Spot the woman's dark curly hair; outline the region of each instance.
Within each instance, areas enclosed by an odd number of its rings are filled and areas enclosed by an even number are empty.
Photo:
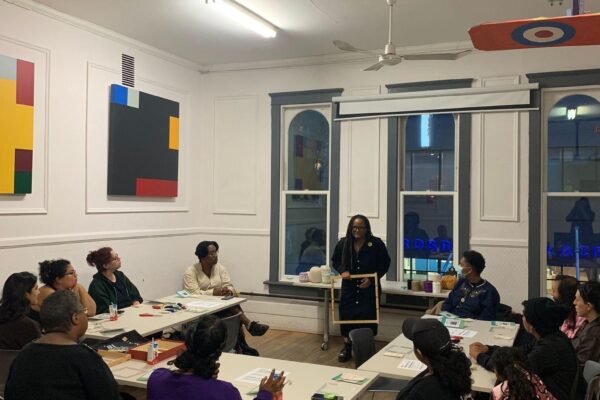
[[[462,350],[453,347],[449,347],[448,349],[433,356],[427,356],[434,374],[438,378],[441,385],[458,396],[462,396],[471,392],[471,372],[470,368],[471,364],[467,357]]]
[[[494,351],[491,358],[491,362],[500,380],[506,380],[508,383],[507,388],[503,390],[503,394],[508,395],[508,399],[513,400],[527,400],[536,398],[536,390],[534,385],[530,378],[533,373],[527,364],[527,360],[525,355],[519,348],[507,347],[502,347]]]
[[[63,259],[58,259],[56,260],[49,260],[43,261],[39,263],[39,272],[40,280],[45,284],[51,287],[57,279],[64,277],[67,270],[67,267],[70,263],[70,261]]]
[[[212,378],[218,368],[217,362],[222,352],[227,336],[226,328],[221,319],[213,315],[209,315],[200,319],[194,328],[190,330],[186,336],[186,345],[187,349],[177,357],[174,363],[176,367],[185,372],[190,372],[203,378],[207,379]]]
[[[6,281],[4,285],[0,302],[0,324],[14,320],[28,313],[30,306],[30,302],[26,296],[26,294],[31,292],[37,283],[37,277],[29,272],[21,272],[11,274]]]

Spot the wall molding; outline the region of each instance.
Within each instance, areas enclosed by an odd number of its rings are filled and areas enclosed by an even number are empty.
[[[181,205],[169,206],[176,199],[166,198],[153,198],[149,199],[133,196],[107,196],[107,205],[112,200],[123,202],[127,204],[120,207],[94,206],[90,204],[89,186],[94,181],[90,177],[89,167],[90,163],[89,155],[90,115],[89,104],[90,92],[90,71],[94,69],[116,75],[118,79],[114,82],[120,82],[120,70],[89,61],[87,63],[86,96],[85,171],[85,214],[94,214],[145,213],[182,212],[189,212],[189,201],[188,197],[190,185],[189,162],[189,133],[188,122],[184,122],[180,127],[179,173],[182,178],[178,184],[180,188],[178,196],[181,200]],[[187,118],[192,118],[189,111],[190,93],[186,90],[147,78],[138,75],[137,82],[160,88],[179,94],[186,103],[180,103],[180,118],[182,114]],[[154,203],[152,207],[137,207],[136,204]],[[107,143],[108,141],[108,130],[107,132]]]
[[[6,3],[31,11],[101,37],[127,46],[147,54],[158,58],[192,70],[198,70],[202,67],[193,61],[177,56],[113,31],[92,23],[64,13],[52,8],[36,2],[32,0],[1,0]]]
[[[471,246],[497,247],[506,248],[529,248],[529,241],[525,239],[509,239],[497,238],[475,237],[471,237],[470,242]]]
[[[271,234],[268,229],[217,228],[211,227],[191,227],[187,228],[145,229],[78,233],[54,235],[25,236],[0,239],[0,249],[7,249],[39,246],[62,245],[67,244],[119,240],[128,240],[150,238],[190,236],[206,234],[213,235],[235,236],[250,237],[267,237]]]
[[[212,172],[213,185],[212,206],[212,214],[217,215],[257,215],[257,198],[258,194],[256,190],[258,179],[258,162],[256,158],[255,152],[253,152],[253,172],[252,177],[253,181],[254,195],[252,201],[252,207],[247,209],[230,209],[218,207],[217,176],[218,174],[216,157],[218,148],[217,143],[218,138],[217,127],[217,103],[222,102],[240,100],[253,100],[253,105],[256,111],[254,114],[252,130],[253,128],[253,142],[257,143],[259,139],[258,134],[258,119],[257,115],[260,107],[259,102],[259,96],[255,95],[249,95],[246,96],[215,97],[213,104],[213,151]],[[238,160],[246,164],[247,160]]]
[[[44,109],[43,128],[43,149],[36,150],[35,145],[35,138],[36,132],[33,132],[34,154],[39,152],[43,155],[44,159],[43,163],[44,167],[43,176],[43,192],[42,207],[0,208],[0,215],[24,215],[47,214],[48,212],[49,152],[49,115],[50,93],[50,62],[51,50],[26,42],[6,36],[0,34],[0,40],[41,53],[45,59],[44,82],[45,86],[44,91],[44,101],[45,105]],[[1,195],[0,199],[2,199],[1,203],[4,203],[6,198],[10,201],[22,196],[14,195]],[[32,196],[35,189],[36,188],[32,187],[32,193],[23,196]],[[35,127],[35,113],[34,115],[34,129]]]

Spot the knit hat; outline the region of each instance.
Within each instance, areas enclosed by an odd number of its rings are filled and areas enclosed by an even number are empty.
[[[448,330],[439,320],[432,318],[418,319],[420,318],[409,318],[404,321],[402,328],[402,334],[414,343],[415,347],[421,351],[426,357],[432,357],[447,350],[451,349],[452,345],[450,335]]]
[[[568,315],[570,310],[566,305],[559,304],[546,297],[527,300],[522,303],[524,307],[523,313],[528,323],[533,326],[537,333],[543,336],[558,330]]]

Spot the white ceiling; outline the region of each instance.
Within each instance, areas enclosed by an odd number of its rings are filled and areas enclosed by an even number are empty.
[[[93,23],[202,65],[282,59],[340,53],[332,44],[333,39],[342,39],[360,48],[379,49],[387,42],[387,6],[384,0],[237,0],[242,4],[273,23],[280,30],[276,39],[265,39],[232,23],[203,0],[37,0],[35,1],[65,13]],[[565,0],[563,4],[550,6],[548,0],[398,0],[394,10],[395,31],[392,39],[398,47],[469,41],[467,29],[482,22],[564,15],[571,1]],[[587,0],[586,11],[600,12],[600,0]]]

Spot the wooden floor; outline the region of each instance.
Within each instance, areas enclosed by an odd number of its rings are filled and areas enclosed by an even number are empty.
[[[263,337],[254,337],[247,335],[246,340],[250,346],[257,349],[262,357],[271,358],[349,368],[354,368],[354,364],[352,361],[345,363],[339,363],[337,359],[337,355],[343,345],[343,341],[341,337],[330,337],[328,350],[323,352],[320,348],[322,341],[322,335],[311,334],[270,329]],[[384,394],[378,393],[373,398],[371,394],[364,395],[361,399],[390,400],[396,399],[394,394]],[[127,392],[133,395],[139,400],[146,400],[145,390],[130,388],[122,388]],[[378,351],[388,343],[385,342],[376,342],[376,350]]]

